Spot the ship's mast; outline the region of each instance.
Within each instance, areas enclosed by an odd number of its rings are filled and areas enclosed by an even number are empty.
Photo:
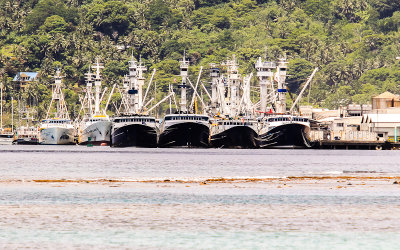
[[[137,114],[139,110],[139,100],[138,96],[137,79],[137,70],[138,66],[136,61],[132,55],[130,62],[129,60],[129,74],[127,77],[129,80],[129,88],[128,92],[129,96],[129,113],[133,114]]]
[[[139,111],[143,109],[143,87],[145,83],[145,78],[143,75],[144,71],[146,71],[146,67],[142,64],[141,58],[140,57],[139,64],[137,67],[137,85],[136,87],[138,91],[137,96],[138,94],[138,110],[136,111]]]
[[[95,77],[95,109],[94,113],[97,114],[101,113],[100,112],[100,105],[101,79],[100,70],[104,67],[102,63],[99,63],[99,59],[97,57],[96,62],[92,67],[92,68],[96,70]]]
[[[238,108],[239,102],[239,92],[240,80],[240,76],[238,72],[238,65],[236,61],[235,55],[234,54],[232,60],[227,62],[228,70],[228,89],[230,96],[229,100],[230,104],[230,116],[233,117],[237,115]]]
[[[218,87],[220,79],[220,69],[218,68],[213,64],[211,64],[210,72],[210,76],[212,80],[211,87],[212,91],[211,92],[211,111],[214,115],[215,114],[219,111],[217,111],[218,107]]]
[[[187,60],[186,59],[184,54],[183,58],[184,59],[180,61],[180,76],[182,77],[182,81],[181,85],[177,86],[181,89],[180,112],[185,113],[187,112],[187,99],[186,92],[187,86],[186,84],[188,75],[189,61]]]
[[[276,79],[278,83],[278,97],[276,111],[278,113],[286,113],[286,91],[287,93],[286,83],[287,63],[286,58],[281,58],[279,61],[277,66]]]
[[[50,114],[51,109],[53,102],[56,102],[57,112],[56,110],[55,118],[68,119],[69,119],[69,114],[67,108],[62,91],[62,78],[60,69],[56,69],[56,74],[54,77],[55,81],[55,85],[53,89],[52,95],[52,99],[47,113],[46,119],[48,119]]]
[[[85,104],[83,108],[86,108],[86,111],[83,112],[87,115],[93,115],[93,98],[92,94],[93,78],[94,74],[90,72],[90,66],[89,69],[88,73],[85,74],[86,82],[86,89],[85,100],[82,102]]]
[[[255,65],[257,72],[257,77],[259,78],[260,84],[260,111],[262,112],[266,112],[267,110],[267,105],[273,103],[274,103],[275,92],[273,86],[273,71],[272,71],[276,66],[277,65],[273,62],[262,61],[261,57],[260,56]]]

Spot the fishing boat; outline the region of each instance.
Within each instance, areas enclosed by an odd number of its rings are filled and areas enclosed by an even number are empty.
[[[39,144],[38,132],[38,128],[34,126],[21,126],[17,128],[13,137],[13,141],[12,142],[13,144],[26,145],[35,145]]]
[[[159,141],[159,147],[210,147],[209,140],[210,130],[209,117],[206,115],[192,114],[186,113],[178,114],[169,114],[165,116],[161,124],[160,129],[161,133]]]
[[[268,118],[264,118],[263,123],[262,129],[260,131],[259,142],[261,148],[276,148],[280,147],[295,148],[311,148],[310,135],[310,123],[309,119],[300,116],[286,115],[278,115],[270,115]]]
[[[74,126],[71,120],[70,120],[67,108],[62,91],[62,78],[61,74],[60,69],[56,69],[55,82],[52,93],[52,98],[46,117],[46,119],[42,120],[39,126],[39,143],[42,144],[60,145],[63,144],[75,144],[74,137]],[[52,106],[56,103],[56,112],[52,118]]]
[[[260,99],[262,104],[260,112],[263,116],[259,118],[259,147],[264,148],[278,147],[287,148],[311,148],[310,137],[310,119],[294,114],[293,110],[295,106],[300,99],[305,89],[318,69],[315,70],[303,88],[303,89],[289,111],[286,110],[286,97],[287,89],[286,85],[287,63],[286,58],[281,58],[276,65],[276,72],[272,78],[271,62],[262,62],[260,57],[256,65],[256,67],[259,74],[261,93]],[[267,99],[272,107],[266,112]],[[272,98],[268,99],[267,95],[272,93]],[[273,84],[276,83],[277,87],[275,89]],[[269,91],[264,90],[269,88]]]
[[[122,104],[124,111],[112,119],[111,140],[111,146],[116,147],[157,147],[158,129],[155,117],[150,116],[146,114],[160,104],[157,104],[146,112],[145,107],[145,100],[153,78],[156,70],[154,70],[144,98],[143,97],[143,86],[145,83],[145,79],[143,74],[146,68],[140,59],[138,63],[133,56],[129,62],[129,75],[125,77],[123,86],[124,90],[120,92],[122,96]]]
[[[174,114],[166,114],[160,126],[160,133],[158,145],[160,147],[209,147],[210,145],[209,139],[210,131],[209,115],[201,114],[196,114],[187,110],[187,89],[188,87],[187,82],[189,81],[188,76],[189,61],[183,55],[183,60],[180,61],[180,74],[182,81],[178,87],[181,91],[179,110]],[[190,106],[195,105],[196,88],[194,88],[193,100]],[[201,71],[200,71],[197,83],[199,82]]]
[[[213,147],[222,148],[257,148],[258,144],[257,143],[257,122],[252,119],[246,119],[217,119],[212,121],[211,130],[212,136],[211,140]]]
[[[100,70],[105,67],[99,62],[99,58],[97,61],[92,67],[97,71],[93,74],[89,71],[86,75],[86,81],[85,96],[83,100],[82,107],[84,114],[83,118],[79,125],[78,130],[78,143],[82,145],[90,144],[95,145],[109,145],[111,141],[111,129],[112,123],[109,117],[106,113],[107,104],[105,109],[101,111],[100,104],[104,95],[100,96],[101,92],[101,77]],[[94,96],[92,92],[93,81],[93,77],[94,79],[95,91]],[[113,91],[111,91],[110,96],[111,96]]]
[[[213,147],[222,148],[257,148],[257,122],[254,118],[252,113],[253,107],[250,97],[250,83],[252,75],[242,78],[238,70],[238,65],[234,55],[232,60],[228,60],[225,65],[227,66],[227,77],[222,77],[218,68],[211,68],[212,88],[211,103],[213,119],[211,121],[211,143]]]

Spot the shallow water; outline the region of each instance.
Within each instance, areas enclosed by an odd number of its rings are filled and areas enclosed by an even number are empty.
[[[5,248],[64,248],[85,249],[89,248],[106,249],[113,248],[148,249],[341,249],[397,249],[400,232],[400,186],[393,184],[393,179],[371,180],[290,180],[247,182],[238,181],[207,183],[202,182],[211,178],[274,177],[297,176],[340,176],[365,177],[400,176],[399,160],[400,152],[396,151],[255,150],[190,149],[117,149],[104,147],[58,146],[19,146],[0,146],[0,247]],[[70,180],[75,182],[33,182],[39,179]],[[133,180],[161,180],[157,182],[129,182]],[[187,182],[166,182],[162,180],[183,180]],[[95,183],[87,180],[100,180]]]
[[[1,179],[68,178],[76,179],[99,178],[122,178],[135,180],[148,179],[188,179],[222,177],[270,177],[343,174],[350,175],[400,175],[400,151],[390,151],[298,150],[259,150],[211,149],[146,149],[128,148],[120,149],[105,147],[64,146],[16,146],[0,146],[0,153],[1,163],[0,170],[2,174]]]

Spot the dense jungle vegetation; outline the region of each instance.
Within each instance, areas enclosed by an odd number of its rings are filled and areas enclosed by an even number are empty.
[[[289,63],[289,88],[294,95],[298,94],[302,85],[316,66],[320,68],[312,84],[309,101],[313,106],[333,108],[350,103],[368,103],[371,96],[386,91],[400,93],[400,67],[396,57],[400,55],[400,1],[386,0],[119,0],[0,0],[0,78],[5,87],[5,107],[9,109],[11,97],[27,100],[25,105],[36,106],[40,119],[44,116],[51,97],[51,85],[55,67],[61,67],[65,75],[65,94],[71,115],[76,117],[80,105],[78,96],[84,86],[84,74],[98,56],[105,65],[103,83],[109,86],[119,81],[127,71],[127,62],[131,54],[143,59],[148,69],[148,75],[156,67],[157,98],[160,100],[179,73],[179,60],[185,51],[191,62],[190,75],[194,83],[201,65],[206,69],[210,63],[221,63],[234,53],[239,61],[241,74],[255,73],[254,64],[259,56],[264,56],[267,47],[269,59],[275,60],[283,54],[287,55]],[[16,73],[22,71],[39,71],[41,77],[39,82],[32,84],[22,92],[16,89],[12,79]],[[204,69],[202,80],[209,85],[208,72]],[[113,101],[118,101],[118,95],[114,94]],[[254,76],[252,85],[258,86]],[[308,98],[304,98],[303,104],[307,104]],[[258,93],[252,93],[255,100]],[[115,108],[111,105],[110,112]]]

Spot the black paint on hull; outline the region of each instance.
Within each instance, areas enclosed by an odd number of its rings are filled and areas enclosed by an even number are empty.
[[[242,149],[257,148],[257,133],[252,129],[246,126],[236,126],[217,134],[212,136],[211,139],[212,146],[218,148],[240,148]]]
[[[202,124],[195,123],[191,122],[183,122],[185,123],[174,124],[167,128],[164,132],[160,134],[158,146],[161,147],[200,147],[205,148],[210,146],[209,139],[209,134],[210,132],[208,127]]]
[[[39,143],[38,139],[34,138],[36,139],[18,139],[13,141],[13,144],[24,145],[38,145]]]
[[[301,124],[291,123],[293,124],[287,124],[276,127],[264,134],[259,136],[259,144],[261,148],[285,147],[294,148],[310,148],[311,144],[306,134],[306,129],[307,127]]]
[[[155,129],[151,127],[139,124],[131,124],[117,129],[112,133],[111,138],[111,147],[143,147],[152,148],[157,147],[157,133]]]

